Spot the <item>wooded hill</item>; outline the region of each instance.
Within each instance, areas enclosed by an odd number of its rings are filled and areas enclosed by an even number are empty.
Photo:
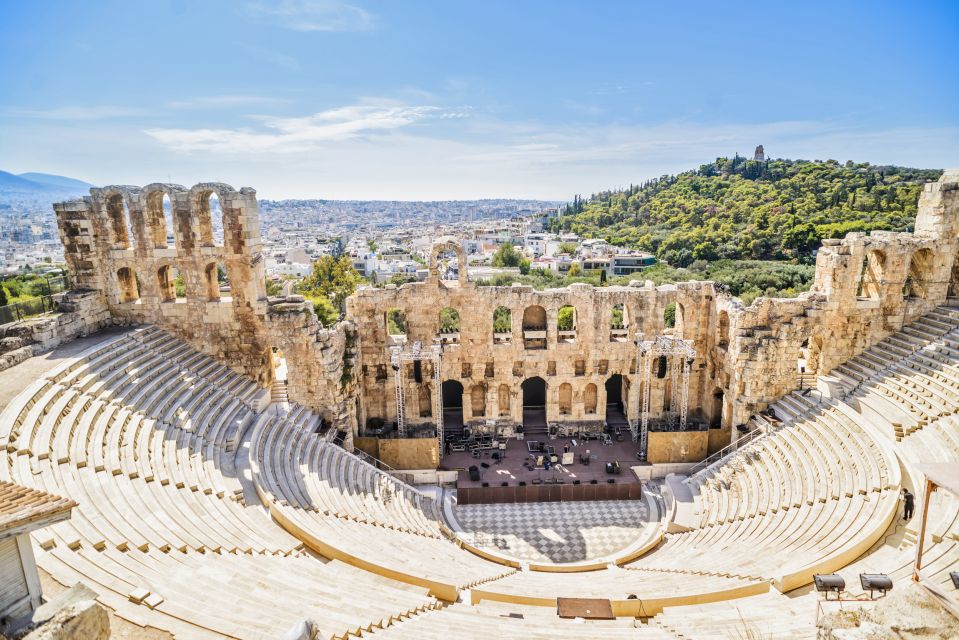
[[[911,231],[923,182],[938,180],[942,170],[823,161],[787,160],[752,161],[738,156],[723,158],[675,176],[666,176],[624,189],[600,192],[585,200],[577,196],[552,223],[553,231],[572,231],[584,237],[604,238],[611,243],[649,251],[673,267],[687,267],[696,261],[735,260],[788,260],[807,264],[823,238],[840,238],[850,231],[890,230]]]

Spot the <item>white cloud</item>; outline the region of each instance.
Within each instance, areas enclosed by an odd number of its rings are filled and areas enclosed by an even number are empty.
[[[294,30],[308,32],[367,31],[373,29],[375,25],[374,17],[371,13],[360,7],[337,0],[259,0],[246,3],[246,12],[252,19],[269,21],[280,26]]]
[[[366,134],[389,131],[413,124],[435,111],[436,107],[375,103],[346,106],[319,112],[305,117],[250,116],[264,124],[262,129],[243,128],[225,129],[146,129],[145,133],[171,149],[183,152],[199,151],[223,153],[248,153],[255,152],[296,153],[322,146],[326,143],[360,137]]]

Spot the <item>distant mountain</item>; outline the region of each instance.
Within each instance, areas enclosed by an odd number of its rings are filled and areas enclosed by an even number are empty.
[[[76,179],[57,175],[33,172],[18,174],[18,177],[33,182],[65,189],[85,192],[95,185]]]
[[[16,201],[25,200],[30,201],[51,202],[57,199],[86,195],[93,185],[79,180],[63,176],[33,172],[17,175],[0,170],[0,201]]]

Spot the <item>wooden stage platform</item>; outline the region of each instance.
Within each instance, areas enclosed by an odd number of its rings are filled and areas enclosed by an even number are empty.
[[[603,445],[599,440],[580,442],[565,437],[544,441],[553,447],[560,458],[567,445],[575,461],[570,465],[557,464],[548,469],[530,467],[541,453],[529,453],[526,440],[508,440],[505,458],[496,461],[493,456],[494,450],[483,451],[478,459],[468,452],[450,453],[444,459],[444,468],[458,471],[457,498],[459,504],[514,502],[555,502],[559,501],[641,499],[641,483],[630,468],[640,464],[635,457],[639,446],[630,440]],[[619,462],[620,474],[607,474],[607,462]],[[477,466],[480,477],[478,481],[470,480],[469,470],[470,466]],[[589,452],[589,465],[580,461]]]

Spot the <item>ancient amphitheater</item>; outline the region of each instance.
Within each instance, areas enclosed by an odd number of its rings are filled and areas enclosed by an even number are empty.
[[[814,287],[794,300],[761,298],[748,308],[710,282],[554,289],[479,286],[468,280],[463,249],[453,240],[436,243],[426,282],[359,291],[347,301],[346,320],[327,330],[318,324],[309,301],[266,296],[255,191],[214,184],[93,188],[89,197],[54,206],[75,288],[60,302],[61,313],[30,324],[0,361],[7,403],[0,418],[0,480],[73,500],[72,516],[30,534],[41,575],[65,587],[82,581],[120,621],[180,638],[278,638],[301,620],[312,619],[322,638],[815,638],[819,596],[809,587],[815,573],[839,573],[857,597],[861,572],[889,574],[899,590],[912,582],[917,545],[922,543],[922,582],[956,600],[948,572],[959,569],[959,497],[943,489],[931,493],[923,536],[917,518],[901,519],[900,491],[909,487],[923,506],[926,465],[959,461],[959,223],[959,171],[949,171],[922,192],[914,233],[872,232],[824,242],[818,253]],[[627,450],[624,473],[605,479],[602,456]],[[575,308],[573,327],[556,324],[560,308]],[[440,327],[440,310],[454,308],[459,324]],[[210,196],[217,195],[223,222],[211,220]],[[552,454],[578,456],[548,468]],[[675,308],[675,326],[666,327],[666,307]],[[470,485],[469,466],[486,475]],[[559,617],[566,605],[579,615]]]

